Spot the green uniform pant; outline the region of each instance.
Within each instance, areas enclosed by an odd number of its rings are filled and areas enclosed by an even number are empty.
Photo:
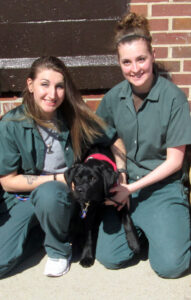
[[[23,259],[32,254],[44,244],[47,255],[54,258],[67,257],[71,254],[71,247],[68,242],[68,229],[71,213],[71,203],[68,197],[67,186],[59,182],[52,181],[41,185],[32,192],[30,196],[30,200],[17,202],[7,213],[0,214],[0,277],[4,276],[23,260]]]
[[[72,212],[72,204],[69,198],[68,193],[69,191],[66,185],[60,182],[52,181],[41,185],[31,193],[31,201],[34,206],[35,213],[43,230],[45,233],[45,239],[44,243],[45,249],[49,257],[54,258],[58,258],[67,257],[71,255],[71,246],[69,242],[69,238],[68,233],[70,220]]]
[[[151,266],[156,273],[161,277],[172,278],[178,277],[182,274],[189,268],[191,257],[190,221],[189,206],[182,184],[178,181],[167,183],[163,181],[137,192],[132,195],[131,204],[131,216],[139,234],[143,232],[148,240],[149,246],[149,250],[148,254]],[[107,207],[104,218],[99,231],[96,255],[97,259],[108,268],[117,269],[128,265],[134,255],[127,244],[123,227],[115,210],[113,207]]]
[[[30,253],[35,251],[42,243],[42,228],[45,233],[44,245],[47,252],[50,257],[68,257],[71,253],[71,248],[68,242],[68,229],[72,208],[65,185],[58,182],[49,182],[40,186],[31,193],[31,200],[24,202],[21,201],[17,204],[8,212],[0,215],[0,278],[6,274],[26,256]],[[149,188],[143,190],[132,195],[131,212],[132,218],[138,230],[141,229],[146,236],[149,242],[149,259],[152,267],[160,276],[174,278],[179,276],[188,269],[190,262],[191,249],[190,234],[190,219],[188,205],[182,186],[177,180],[176,182],[167,184],[158,183]],[[123,227],[113,207],[106,207],[103,221],[100,227],[96,252],[97,259],[108,268],[117,269],[128,265],[134,255],[128,246],[126,241]]]
[[[21,201],[15,205],[8,211],[0,215],[0,278],[9,272],[25,258],[32,254],[39,249],[43,242],[43,234],[34,213],[34,209],[30,201]]]

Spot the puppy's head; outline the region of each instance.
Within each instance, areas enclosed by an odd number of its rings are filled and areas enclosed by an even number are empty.
[[[89,159],[86,163],[76,164],[65,173],[66,182],[71,189],[73,185],[73,190],[72,192],[74,199],[82,204],[88,201],[92,204],[93,203],[104,202],[105,198],[108,194],[109,190],[117,181],[118,175],[108,163],[104,161],[100,161],[95,159]]]

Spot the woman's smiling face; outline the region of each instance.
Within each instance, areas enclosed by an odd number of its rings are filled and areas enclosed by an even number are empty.
[[[49,120],[53,118],[57,109],[62,103],[64,100],[65,93],[64,84],[64,79],[62,74],[51,69],[49,69],[43,68],[38,71],[35,79],[33,80],[30,78],[27,79],[27,83],[30,93],[33,93],[34,100],[35,102],[41,110],[44,119]]]
[[[141,38],[142,39],[137,39],[130,42],[120,43],[118,47],[118,56],[119,62],[123,75],[131,84],[134,91],[140,93],[145,93],[149,91],[151,87],[153,79],[153,63],[155,59],[155,54],[153,50],[152,54],[148,49],[147,44],[145,40]]]

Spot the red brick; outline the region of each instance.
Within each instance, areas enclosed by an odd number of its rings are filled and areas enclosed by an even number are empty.
[[[156,55],[157,60],[158,59],[163,58],[167,58],[168,56],[168,48],[166,47],[156,47],[154,46],[155,51]]]
[[[148,3],[153,2],[153,3],[156,2],[160,2],[162,1],[160,0],[148,0],[144,1],[136,0],[131,0],[131,3],[135,3],[146,2]],[[167,2],[168,4],[169,0],[163,0],[162,2]]]
[[[86,102],[89,107],[95,112],[97,109],[99,105],[101,100],[98,100],[94,101],[88,101]]]
[[[152,31],[161,31],[168,30],[168,19],[151,19],[150,21],[149,19],[150,29]]]
[[[189,74],[172,74],[172,80],[175,84],[180,85],[190,85],[191,83],[191,75]]]
[[[173,19],[172,28],[174,30],[190,30],[191,28],[191,18],[182,18],[180,19],[176,18],[178,19]]]
[[[4,114],[10,110],[20,105],[22,103],[14,102],[11,102],[7,103],[3,103],[3,112]]]
[[[191,56],[191,48],[190,46],[186,47],[187,46],[183,47],[173,47],[172,52],[172,57],[175,58],[190,58]]]
[[[189,88],[181,88],[181,89],[185,94],[188,99],[189,96]],[[190,102],[190,104],[191,104],[191,103]]]
[[[180,62],[178,61],[158,61],[157,59],[157,61],[159,64],[160,65],[164,66],[165,70],[169,72],[176,72],[180,71]]]
[[[190,16],[191,14],[191,4],[165,4],[163,5],[153,5],[152,8],[152,16]]]
[[[190,0],[173,0],[173,2],[190,2]]]
[[[18,98],[15,96],[11,97],[2,97],[1,96],[0,101],[7,101],[11,102],[16,100]]]
[[[152,33],[153,40],[153,44],[184,44],[191,43],[191,34],[189,33],[154,33],[153,35]]]
[[[183,70],[184,71],[191,71],[191,61],[184,61]]]
[[[132,13],[133,12],[137,13],[141,15],[147,16],[148,10],[148,9],[147,5],[130,5],[130,9]]]

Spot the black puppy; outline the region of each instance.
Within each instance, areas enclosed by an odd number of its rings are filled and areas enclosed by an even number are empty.
[[[71,189],[71,194],[72,198],[76,204],[76,210],[71,222],[71,226],[72,244],[75,249],[81,249],[81,254],[80,263],[84,268],[93,265],[95,258],[95,253],[98,230],[102,217],[102,213],[105,199],[111,196],[109,192],[110,188],[117,183],[118,175],[115,164],[109,157],[102,154],[92,154],[86,159],[84,163],[77,163],[65,173],[66,182]],[[128,212],[126,205],[120,212],[124,226],[129,247],[137,254],[140,250],[137,234]]]

